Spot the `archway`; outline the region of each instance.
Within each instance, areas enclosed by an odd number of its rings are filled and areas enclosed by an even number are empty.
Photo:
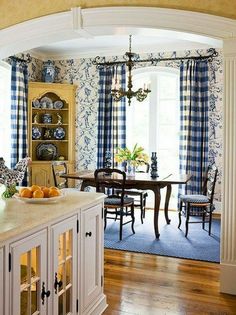
[[[236,32],[236,21],[228,19],[204,14],[168,9],[149,8],[139,7],[118,7],[114,8],[103,8],[85,9],[75,8],[70,11],[56,14],[25,22],[0,31],[0,40],[1,44],[0,57],[1,58],[55,41],[77,37],[75,36],[84,37],[96,36],[102,33],[107,33],[114,34],[118,32],[142,29],[150,31],[154,31],[158,29],[167,30],[172,30],[187,37],[190,34],[198,37],[199,41],[210,40],[219,46],[223,42],[225,57],[225,101],[224,105],[225,119],[224,129],[225,133],[224,144],[224,164],[223,207],[222,220],[221,281],[221,291],[227,293],[236,294],[236,285],[233,281],[236,276],[236,253],[235,249],[236,237],[236,199],[234,192],[234,188],[236,185],[236,178],[234,171],[236,168],[236,144],[234,140],[235,129],[234,124],[236,114],[234,107],[236,100],[235,90],[236,86],[236,39],[233,37]]]

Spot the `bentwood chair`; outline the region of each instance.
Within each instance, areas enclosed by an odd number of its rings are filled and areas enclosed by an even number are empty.
[[[140,208],[141,212],[141,216],[140,214],[141,219],[141,223],[143,224],[143,220],[145,217],[146,204],[146,200],[148,196],[148,192],[147,190],[135,189],[126,189],[125,192],[125,196],[128,197],[130,197],[129,196],[134,198],[134,206]],[[150,166],[149,163],[145,163],[144,166],[144,168],[138,168],[136,171],[136,173],[149,173]],[[120,194],[120,191],[117,191],[118,194]]]
[[[96,170],[94,174],[96,185],[96,192],[104,192],[107,187],[107,191],[113,191],[117,189],[121,191],[120,195],[114,194],[109,195],[104,201],[104,229],[106,229],[107,219],[120,220],[119,235],[119,239],[122,240],[122,229],[125,224],[131,223],[131,228],[133,233],[135,234],[134,227],[135,218],[134,215],[134,199],[132,198],[125,197],[125,192],[126,173],[118,169],[102,168]],[[124,222],[124,218],[128,216],[132,218],[128,221]]]
[[[68,179],[66,178],[62,178],[59,176],[66,174],[67,174],[68,170],[67,167],[66,162],[62,161],[53,161],[51,165],[52,166],[52,170],[54,182],[54,186],[55,186],[61,189],[62,188],[68,188]]]
[[[179,222],[178,229],[181,225],[181,215],[184,215],[186,218],[185,224],[186,228],[185,237],[187,237],[188,233],[188,229],[189,223],[202,223],[202,228],[205,229],[205,223],[209,223],[209,235],[211,235],[212,215],[213,210],[214,212],[213,196],[214,198],[215,187],[218,171],[214,165],[213,167],[208,167],[208,169],[204,176],[204,180],[202,190],[202,194],[196,195],[180,195],[179,212]],[[201,217],[202,219],[201,221],[197,220],[189,221],[191,216],[194,217]]]

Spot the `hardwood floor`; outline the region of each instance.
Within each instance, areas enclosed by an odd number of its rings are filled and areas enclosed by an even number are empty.
[[[179,314],[189,315],[193,314],[228,315],[236,315],[236,296],[219,293],[219,264],[158,256],[146,254],[131,253],[129,252],[105,249],[105,293],[107,296],[107,301],[109,305],[103,315],[175,315]]]

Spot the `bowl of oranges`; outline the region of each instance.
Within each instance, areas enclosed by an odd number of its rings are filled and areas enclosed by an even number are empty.
[[[58,189],[57,187],[53,186],[49,187],[34,185],[33,185],[29,187],[23,187],[19,189],[19,193],[16,193],[14,196],[17,200],[22,201],[28,203],[50,203],[57,202],[63,198],[64,196],[63,192]]]

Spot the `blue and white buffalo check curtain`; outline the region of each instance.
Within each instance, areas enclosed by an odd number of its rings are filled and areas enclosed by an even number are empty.
[[[115,77],[121,88],[124,89],[126,88],[126,72],[125,65],[121,65],[114,67],[101,67],[99,70],[99,97],[98,120],[98,140],[97,167],[99,168],[104,167],[105,157],[106,152],[109,151],[111,154],[112,162],[113,160],[112,166],[114,166],[114,155],[118,146],[124,148],[126,144],[126,109],[125,105],[126,101],[124,96],[118,103],[114,101],[111,95],[112,84]]]
[[[27,156],[27,106],[28,84],[28,69],[27,64],[13,60],[11,62],[12,69],[11,82],[11,169],[16,165],[18,161]],[[22,184],[26,184],[25,180]]]
[[[208,61],[190,60],[187,62],[182,62],[180,68],[180,173],[187,173],[192,174],[192,179],[184,186],[180,185],[179,194],[200,194],[202,186],[204,172],[206,172],[208,165],[208,102],[209,98],[208,93]]]

